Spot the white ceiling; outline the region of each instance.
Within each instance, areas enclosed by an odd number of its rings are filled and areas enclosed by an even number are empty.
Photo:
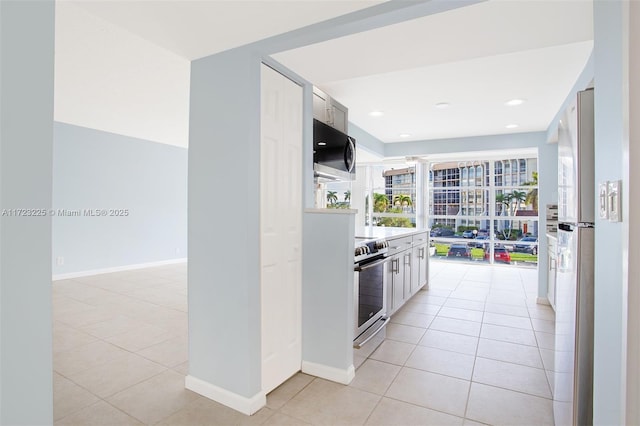
[[[316,0],[126,0],[56,0],[75,4],[96,15],[173,52],[187,59],[192,60],[253,42],[382,3],[387,0],[342,0],[336,1]]]
[[[384,142],[448,138],[546,130],[577,80],[591,54],[593,34],[592,2],[585,0],[493,0],[277,54],[276,59],[318,86],[349,108],[349,120]],[[514,97],[527,100],[522,106],[508,107],[503,104]],[[434,104],[447,101],[451,106],[446,109],[437,109]],[[374,110],[384,111],[383,117],[372,117],[367,114]],[[518,124],[516,129],[504,128],[509,124]],[[412,135],[401,139],[401,133]]]
[[[349,120],[385,142],[392,142],[546,130],[582,71],[591,52],[593,35],[592,0],[492,0],[380,28],[277,54],[275,58],[325,91],[349,108]],[[250,1],[188,0],[56,0],[75,5],[97,17],[188,60],[195,59],[382,3],[378,0],[256,0]],[[506,107],[503,102],[514,98],[527,99],[522,106]],[[374,109],[385,111],[383,117],[371,117],[367,114]],[[450,109],[438,109],[433,106],[440,102],[450,102]],[[505,129],[506,124],[519,124],[517,129]],[[400,139],[401,132],[412,135]]]

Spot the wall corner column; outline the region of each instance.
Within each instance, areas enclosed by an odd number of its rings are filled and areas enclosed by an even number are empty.
[[[249,49],[238,48],[192,62],[191,79],[188,187],[188,242],[189,374],[186,387],[246,414],[252,414],[267,402],[261,388],[260,258],[260,56]]]
[[[14,1],[2,0],[0,5],[0,210],[5,212],[0,218],[0,424],[15,425],[53,424],[52,355],[51,251],[51,219],[52,177],[55,9],[53,0],[27,1]],[[16,209],[35,209],[37,216],[28,216],[16,213]]]

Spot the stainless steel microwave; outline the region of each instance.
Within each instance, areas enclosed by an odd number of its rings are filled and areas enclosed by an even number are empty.
[[[350,181],[355,180],[355,168],[356,162],[355,139],[340,131],[314,118],[313,123],[313,150],[314,172],[315,176],[336,180],[343,180]]]

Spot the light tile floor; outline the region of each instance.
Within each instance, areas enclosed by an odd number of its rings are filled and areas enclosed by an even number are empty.
[[[391,319],[384,342],[357,371],[355,381],[345,386],[299,373],[268,395],[267,406],[250,418],[184,389],[184,377],[187,373],[187,293],[185,264],[59,281],[53,283],[54,327],[54,418],[57,425],[235,425],[244,424],[289,425],[315,424],[324,425],[460,425],[487,424],[536,425],[553,424],[550,379],[544,368],[552,369],[554,314],[549,307],[536,304],[537,275],[535,270],[510,267],[438,262],[430,264],[430,289],[417,294]]]

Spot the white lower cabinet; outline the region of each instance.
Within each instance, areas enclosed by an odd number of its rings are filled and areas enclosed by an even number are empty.
[[[412,236],[388,239],[390,245],[389,254],[390,261],[388,269],[387,284],[387,313],[390,315],[394,313],[401,307],[416,293],[428,283],[428,233],[424,232]]]
[[[402,267],[404,271],[403,290],[403,303],[411,297],[412,283],[412,269],[413,263],[412,254],[412,250],[408,249],[402,253],[402,257],[401,261]]]
[[[412,269],[411,292],[412,295],[425,286],[428,280],[428,243],[416,246],[412,250],[412,259],[414,263]]]
[[[427,284],[428,280],[428,269],[429,247],[429,236],[427,232],[425,232],[413,236],[413,249],[412,257],[413,263],[411,289],[411,294],[413,295]]]
[[[404,292],[405,270],[403,264],[403,259],[404,257],[401,253],[391,256],[388,270],[387,283],[387,299],[388,313],[390,314],[396,311],[404,303]]]

